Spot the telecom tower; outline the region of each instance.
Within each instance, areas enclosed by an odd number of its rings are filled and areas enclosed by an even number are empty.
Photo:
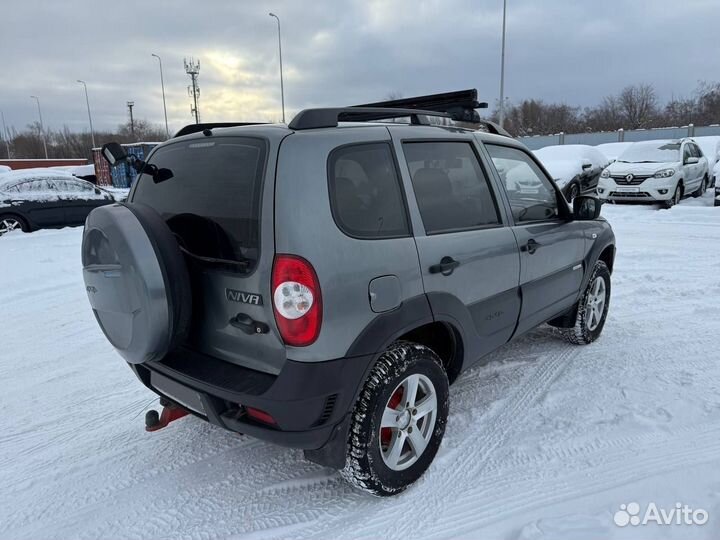
[[[191,77],[192,84],[188,86],[188,95],[193,98],[193,103],[191,106],[191,115],[195,117],[196,124],[199,124],[199,117],[198,102],[200,91],[197,81],[200,69],[200,63],[198,59],[197,63],[192,57],[190,60],[184,58],[184,65],[186,73]]]
[[[134,131],[134,120],[133,113],[134,101],[127,101],[127,105],[129,112],[130,124],[130,128],[132,137],[134,137],[135,132]]]

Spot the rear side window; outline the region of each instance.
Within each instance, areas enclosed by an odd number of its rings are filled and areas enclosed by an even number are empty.
[[[409,142],[402,145],[410,172],[415,194],[425,229],[427,234],[434,234],[466,230],[498,225],[500,221],[496,205],[487,178],[470,143],[466,142]]]
[[[169,169],[172,177],[156,184],[152,177],[144,174],[138,178],[133,200],[152,207],[161,214],[178,238],[183,248],[195,255],[208,258],[246,262],[252,268],[257,260],[259,252],[260,195],[263,181],[267,149],[264,140],[244,137],[214,137],[177,142],[158,148],[149,161],[160,169]]]
[[[369,143],[341,147],[333,151],[329,159],[329,190],[333,215],[338,227],[349,236],[360,238],[390,238],[410,235],[404,202],[391,149],[388,143]]]

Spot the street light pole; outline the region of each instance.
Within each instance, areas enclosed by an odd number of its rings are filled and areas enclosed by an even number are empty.
[[[44,148],[45,159],[48,159],[48,155],[46,142],[44,128],[41,111],[39,98],[36,96],[30,96],[31,98],[36,100],[39,115],[41,135],[42,140]]]
[[[161,57],[158,55],[153,53],[150,55],[158,59],[159,63],[161,82],[162,97],[163,101],[164,114],[166,130],[166,136],[169,140],[169,132],[167,115],[165,94],[163,73],[162,62]]]
[[[5,142],[7,154],[8,159],[11,159],[9,140],[9,134],[6,127],[4,115],[3,111],[0,111],[0,118],[2,121],[2,127],[3,131],[2,134],[2,138]]]
[[[269,15],[277,20],[278,34],[279,57],[280,73],[281,94],[282,112],[282,122],[285,123],[284,89],[283,76],[282,54],[281,35],[281,31],[280,20],[278,16],[271,12],[270,11]]]
[[[96,148],[95,140],[94,135],[94,130],[92,120],[90,107],[89,102],[87,86],[85,81],[81,80],[77,80],[77,82],[82,84],[84,87],[85,94],[89,121],[91,134],[92,146],[94,148]]]
[[[504,90],[505,64],[505,54],[506,32],[506,18],[507,0],[503,0],[502,34],[501,59],[500,91],[499,118],[499,126],[503,128],[505,112],[504,109],[505,105]]]

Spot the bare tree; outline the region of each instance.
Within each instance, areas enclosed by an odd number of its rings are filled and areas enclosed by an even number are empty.
[[[620,110],[623,116],[627,128],[633,129],[651,127],[657,115],[657,99],[654,88],[648,84],[626,86],[620,93],[617,99]]]

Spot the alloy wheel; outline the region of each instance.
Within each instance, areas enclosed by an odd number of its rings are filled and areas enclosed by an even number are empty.
[[[13,218],[5,218],[0,221],[0,236],[6,233],[10,232],[14,230],[21,230],[22,228],[21,223],[17,219]]]
[[[598,276],[591,285],[586,303],[585,310],[587,325],[588,330],[592,332],[599,326],[603,316],[606,300],[606,283],[604,277]]]
[[[436,391],[430,379],[423,374],[413,374],[404,379],[393,391],[385,407],[381,421],[379,442],[381,455],[386,466],[395,471],[401,471],[414,465],[422,455],[432,436],[436,422],[438,406]]]

